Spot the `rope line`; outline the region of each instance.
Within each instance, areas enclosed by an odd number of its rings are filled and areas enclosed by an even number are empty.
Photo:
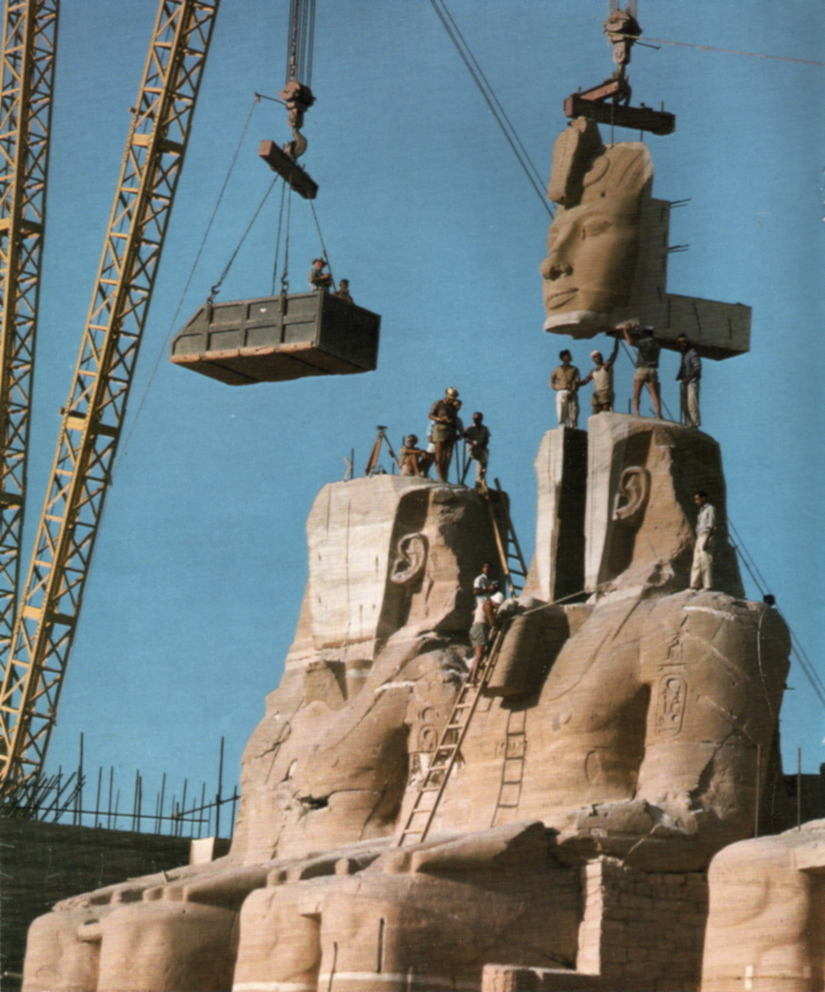
[[[254,112],[261,99],[260,95],[255,93],[243,128],[213,210],[206,227],[200,244],[169,326],[162,348],[158,352],[154,365],[140,398],[135,414],[123,443],[118,452],[112,472],[112,477],[126,454],[130,440],[142,411],[149,391],[153,383],[162,359],[168,350],[170,341],[177,326],[180,312],[197,268],[234,169]]]
[[[757,586],[760,590],[760,593],[764,595],[768,590],[768,584],[758,567],[755,561],[749,551],[746,547],[744,541],[732,521],[728,517],[728,523],[734,534],[738,542],[742,547],[749,559],[754,570],[761,580],[762,586],[754,579]]]
[[[449,18],[450,22],[480,77],[483,81],[492,99],[508,126],[526,161],[532,169],[536,182],[540,189],[545,185],[542,177],[517,133],[515,128],[497,97],[493,88],[474,55],[456,22],[446,5],[446,0],[441,0],[441,5],[445,14]]]
[[[286,184],[284,183],[281,188],[281,198],[279,210],[275,255],[272,274],[271,287],[271,295],[275,296],[275,284],[277,276],[280,248],[282,225],[285,195],[286,193]]]
[[[825,66],[825,62],[786,57],[770,54],[733,50],[700,44],[687,43],[663,39],[649,38],[645,37],[646,41],[662,44],[698,49],[704,52],[711,51],[721,53],[783,61],[816,66]],[[636,40],[641,36],[628,35],[627,37]]]
[[[322,249],[323,256],[328,268],[331,281],[333,288],[335,285],[335,281],[333,277],[331,264],[318,220],[313,201],[309,200],[309,202]]]
[[[291,220],[292,188],[290,183],[289,195],[287,199],[287,214],[286,229],[284,241],[284,266],[281,278],[281,291],[283,295],[287,295],[289,286],[288,277],[289,253],[290,230]]]
[[[472,65],[468,56],[463,50],[447,19],[450,15],[443,0],[440,1],[444,8],[444,12],[439,8],[437,0],[431,0],[431,4],[436,12],[450,38],[498,124],[532,187],[550,216],[554,217],[554,211],[546,200],[545,191],[537,183],[516,146],[517,137],[512,138],[493,102],[495,97],[491,87],[489,95]]]
[[[779,615],[786,624],[790,633],[792,644],[792,655],[798,663],[823,708],[825,708],[825,684],[805,651],[803,646],[794,632],[790,623],[779,608],[775,607]],[[764,578],[751,554],[730,518],[726,521],[736,537],[738,544],[731,542],[734,548],[760,594],[764,597],[768,588]]]
[[[278,178],[277,174],[272,180],[239,241],[218,281],[212,288],[209,298],[209,302],[212,302],[219,290],[222,283],[229,272],[239,252],[256,221]]]

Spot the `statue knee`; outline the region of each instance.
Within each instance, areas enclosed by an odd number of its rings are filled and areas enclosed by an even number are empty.
[[[29,927],[22,988],[27,992],[93,992],[97,989],[100,948],[99,927],[101,907],[80,907],[75,909],[49,912],[37,918]],[[106,906],[101,912],[109,913]]]
[[[223,992],[231,988],[237,945],[238,913],[234,909],[185,901],[168,901],[162,900],[128,904],[118,907],[103,920],[98,985],[107,992]]]
[[[245,992],[261,989],[264,982],[269,987],[284,986],[295,992],[316,992],[321,960],[320,935],[320,920],[313,897],[318,888],[310,882],[293,885],[277,885],[253,891],[244,901],[240,916],[240,938],[232,992]]]

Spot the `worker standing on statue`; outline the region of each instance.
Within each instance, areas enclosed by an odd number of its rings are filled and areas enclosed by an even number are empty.
[[[650,393],[656,418],[661,419],[660,386],[658,376],[658,368],[661,345],[653,336],[653,327],[648,325],[641,327],[628,320],[617,328],[621,331],[627,344],[637,349],[637,356],[633,392],[633,414],[639,416],[639,402],[642,386],[645,382]],[[640,335],[635,338],[631,337],[631,328]]]
[[[432,405],[429,416],[429,420],[433,421],[432,436],[435,447],[435,463],[438,480],[446,483],[451,462],[454,444],[458,434],[458,390],[450,386],[446,391],[444,399],[437,401]]]
[[[578,368],[571,364],[572,358],[570,351],[565,349],[558,354],[562,364],[555,368],[551,374],[550,381],[550,386],[556,393],[556,409],[559,427],[567,426],[576,429],[578,425],[579,408],[577,391],[580,383],[580,374]]]
[[[332,282],[332,278],[330,274],[323,271],[327,264],[325,260],[320,258],[315,258],[312,263],[312,268],[309,273],[308,280],[311,287],[316,290],[329,291]]]
[[[580,387],[593,380],[594,388],[591,403],[593,414],[613,411],[614,398],[613,379],[613,370],[619,347],[619,339],[616,338],[613,350],[609,358],[605,361],[600,351],[594,350],[590,356],[595,366],[581,382]]]
[[[680,404],[683,423],[687,426],[697,428],[701,426],[699,403],[699,396],[702,365],[700,356],[684,334],[678,336],[677,343],[682,356],[679,369],[676,378],[680,383]]]
[[[713,565],[712,542],[715,526],[715,508],[709,503],[706,492],[700,490],[694,495],[693,500],[699,511],[696,528],[696,535],[690,581],[690,589],[712,589],[713,577]]]
[[[464,431],[463,435],[469,447],[469,455],[476,463],[476,484],[479,488],[485,477],[489,456],[489,442],[491,434],[488,428],[483,424],[483,412],[474,412],[473,417],[473,424]]]

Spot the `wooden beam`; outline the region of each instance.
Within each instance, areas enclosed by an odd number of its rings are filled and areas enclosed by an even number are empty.
[[[271,140],[263,140],[259,149],[259,156],[297,192],[306,199],[313,199],[317,196],[318,184],[285,152]]]
[[[575,93],[566,98],[564,102],[564,112],[567,117],[572,118],[581,116],[593,119],[600,123],[663,135],[675,132],[675,115],[664,111],[659,111],[646,107],[631,107],[610,103],[604,103],[585,98],[583,94]]]

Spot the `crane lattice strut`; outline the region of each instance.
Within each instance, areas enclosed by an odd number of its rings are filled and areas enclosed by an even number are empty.
[[[0,49],[0,297],[0,671],[7,662],[15,619],[20,575],[21,545],[24,515],[31,398],[46,204],[46,188],[59,0],[9,0],[5,5]]]
[[[4,675],[0,700],[0,791],[23,803],[40,775],[74,633],[146,317],[219,0],[160,0],[142,83],[132,121],[101,260],[69,397],[64,411],[55,458],[13,638],[13,650]]]

